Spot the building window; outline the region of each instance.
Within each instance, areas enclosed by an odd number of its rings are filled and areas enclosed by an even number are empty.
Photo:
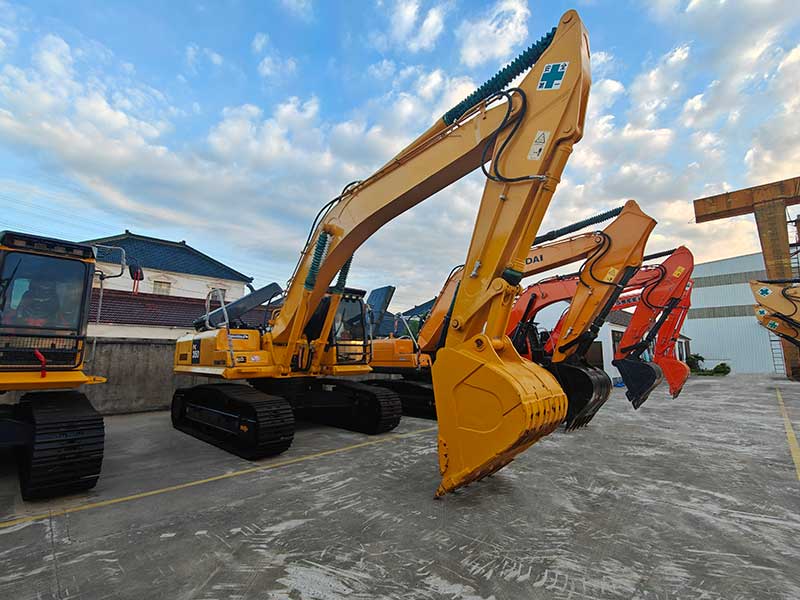
[[[160,295],[170,295],[171,282],[162,281],[153,281],[153,293]]]

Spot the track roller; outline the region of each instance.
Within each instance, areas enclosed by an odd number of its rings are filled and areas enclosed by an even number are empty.
[[[419,381],[409,381],[405,379],[374,379],[369,381],[369,385],[380,387],[391,390],[399,395],[402,405],[402,414],[406,416],[437,420],[435,402],[432,383],[426,383]]]
[[[28,443],[18,448],[18,470],[22,497],[26,500],[42,499],[74,493],[90,489],[96,485],[101,471],[104,447],[104,425],[102,416],[94,409],[85,395],[75,391],[32,392],[24,395],[17,408],[18,419],[30,425],[30,435]]]
[[[282,453],[292,445],[295,427],[294,416],[289,402],[281,397],[268,395],[247,385],[228,383],[219,383],[179,389],[174,393],[171,410],[173,426],[177,429],[248,460],[254,460]]]

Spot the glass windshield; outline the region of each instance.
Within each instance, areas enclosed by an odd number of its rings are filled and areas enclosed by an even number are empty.
[[[0,272],[0,328],[7,328],[67,330],[77,334],[80,326],[82,303],[87,267],[85,263],[75,260],[16,252],[11,252],[5,255]]]
[[[362,303],[358,299],[343,298],[336,313],[333,328],[333,337],[336,342],[343,341],[362,341],[366,338],[364,326]]]

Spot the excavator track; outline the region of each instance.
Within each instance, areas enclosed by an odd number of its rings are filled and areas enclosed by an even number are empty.
[[[32,392],[23,396],[18,407],[18,417],[30,426],[30,442],[18,449],[18,464],[21,493],[24,500],[33,500],[61,496],[91,489],[96,485],[101,471],[104,447],[104,424],[102,416],[94,409],[85,394],[73,391]]]
[[[427,383],[420,381],[411,381],[404,379],[375,379],[369,381],[371,385],[391,390],[399,395],[402,405],[402,414],[406,416],[436,420],[437,417],[432,383]]]
[[[318,423],[372,435],[386,432],[398,427],[402,414],[402,405],[399,395],[394,391],[377,386],[334,377],[326,378],[307,377],[283,380],[271,379],[250,380],[252,384],[265,393],[284,394],[298,418]]]
[[[295,428],[295,421],[291,406],[285,398],[269,395],[244,384],[220,383],[177,389],[174,395],[171,409],[173,426],[181,431],[248,460],[254,460],[279,454],[287,450],[292,444]]]

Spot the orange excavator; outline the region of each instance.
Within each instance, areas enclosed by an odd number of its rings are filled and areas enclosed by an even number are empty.
[[[567,397],[576,409],[567,416],[566,427],[570,429],[587,425],[610,395],[610,381],[604,371],[588,364],[586,354],[605,320],[609,312],[635,306],[660,299],[665,292],[673,288],[672,280],[665,275],[678,271],[681,266],[691,272],[692,258],[687,248],[681,247],[669,253],[669,257],[660,265],[642,267],[629,280],[625,286],[625,291],[641,290],[634,294],[623,297],[616,296],[608,309],[599,314],[588,331],[594,332],[571,357],[566,370],[571,371],[571,379],[563,382],[561,386],[569,386],[572,394]],[[565,365],[559,365],[564,359],[556,356],[556,351],[561,344],[561,333],[564,329],[572,304],[551,332],[540,330],[535,321],[537,313],[548,306],[574,298],[582,284],[578,274],[550,278],[528,287],[516,303],[510,322],[512,340],[520,353],[538,363],[547,365],[556,373],[565,371]],[[662,379],[661,365],[644,362],[630,349],[625,371],[620,371],[627,388],[629,399],[636,409],[646,400],[649,393]],[[663,362],[669,367],[674,387],[681,389],[688,372],[681,378],[679,365],[674,367],[668,358]],[[592,378],[604,377],[609,385],[599,390],[591,385]],[[648,332],[654,336],[665,322],[659,321]],[[665,255],[664,252],[643,258],[649,260]],[[670,324],[680,327],[683,318]],[[664,352],[668,354],[669,344],[665,341]],[[674,340],[670,346],[674,353]],[[639,337],[644,333],[639,329]],[[568,369],[576,365],[580,368]]]
[[[675,354],[675,348],[682,327],[691,304],[691,294],[693,283],[691,278],[687,283],[677,303],[665,316],[655,322],[649,334],[651,340],[655,335],[655,342],[652,349],[653,362],[659,366],[669,386],[670,392],[673,398],[677,398],[690,374],[690,368],[686,363],[678,359]],[[634,308],[639,311],[640,304],[647,302],[643,297],[644,290],[620,298],[614,310],[623,310],[627,308]],[[670,286],[671,282],[666,278],[659,282],[652,285]],[[680,291],[676,289],[672,292],[674,298]],[[621,342],[617,352],[623,347]],[[683,259],[691,257],[684,254]],[[649,346],[643,339],[642,344]],[[690,271],[692,267],[686,266]]]

